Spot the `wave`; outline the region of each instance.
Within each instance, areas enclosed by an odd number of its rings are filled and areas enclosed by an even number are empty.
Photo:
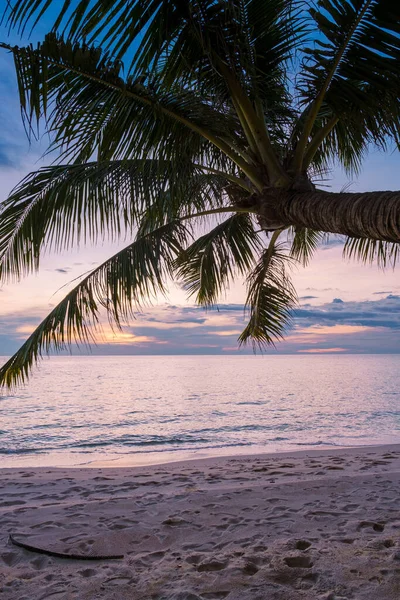
[[[165,451],[167,445],[169,446],[168,451],[173,451],[184,450],[185,445],[192,448],[194,444],[198,444],[197,450],[230,447],[252,446],[252,442],[239,441],[230,443],[220,442],[205,438],[175,437],[164,437],[158,436],[151,439],[132,441],[126,441],[122,442],[115,439],[100,441],[77,442],[64,445],[35,448],[30,447],[24,448],[16,448],[0,449],[0,455],[37,454],[47,453],[51,451],[57,451],[62,452],[69,451],[73,452],[77,450],[85,451],[97,448],[113,448],[114,453],[118,453],[123,448],[135,447],[135,452],[141,452],[141,448],[146,448],[145,452],[152,452]],[[158,446],[162,446],[162,450],[156,450]]]
[[[340,447],[342,445],[333,442],[329,442],[318,440],[320,441],[312,442],[292,442],[294,445],[299,446],[308,446],[306,447],[313,446],[336,446]]]
[[[28,453],[35,454],[42,453],[47,451],[48,450],[56,450],[57,448],[40,449],[32,448],[0,448],[0,455],[9,455],[30,454]]]
[[[185,436],[149,436],[145,438],[142,436],[121,436],[105,440],[81,442],[69,444],[69,448],[85,448],[105,446],[128,446],[138,447],[145,446],[170,445],[193,444],[202,444],[212,442],[208,438]]]

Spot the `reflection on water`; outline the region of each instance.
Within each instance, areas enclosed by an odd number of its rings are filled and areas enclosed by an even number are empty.
[[[26,387],[12,395],[0,397],[0,450],[2,466],[15,466],[21,464],[58,464],[61,455],[69,458],[67,462],[96,459],[99,455],[113,457],[129,454],[133,462],[146,452],[146,460],[157,462],[161,451],[183,456],[190,450],[216,454],[236,451],[235,447],[247,452],[258,451],[292,450],[319,445],[365,445],[400,441],[400,393],[398,387],[400,355],[327,356],[160,356],[54,357],[43,362]]]

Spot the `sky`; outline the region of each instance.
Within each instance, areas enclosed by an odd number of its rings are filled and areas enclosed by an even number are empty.
[[[292,327],[285,339],[266,352],[274,354],[369,353],[400,353],[400,268],[381,271],[375,266],[365,266],[342,259],[343,245],[332,238],[329,243],[321,247],[308,268],[296,267],[292,276],[299,296],[299,305],[295,312]],[[224,354],[251,353],[253,348],[238,349],[237,338],[245,323],[243,309],[246,294],[244,281],[238,279],[221,301],[217,310],[206,310],[194,306],[183,290],[171,283],[168,297],[155,299],[152,305],[143,309],[132,323],[121,332],[112,331],[105,320],[102,334],[92,351],[97,354]],[[50,310],[67,293],[73,279],[93,268],[126,244],[120,243],[104,243],[95,247],[80,247],[68,253],[45,256],[39,273],[17,282],[0,285],[0,356],[9,356],[18,348]],[[5,199],[12,189],[25,175],[47,163],[41,157],[46,148],[46,139],[29,144],[21,122],[15,77],[11,57],[2,49],[0,55],[0,202]],[[400,190],[400,154],[396,149],[384,154],[372,149],[359,177],[350,181],[339,168],[332,170],[328,183],[332,191],[339,191],[346,185],[350,184],[350,191]],[[44,22],[34,35],[39,39],[46,29]],[[0,27],[0,41],[8,41],[6,30]]]

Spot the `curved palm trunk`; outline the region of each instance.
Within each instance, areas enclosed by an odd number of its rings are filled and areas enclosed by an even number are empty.
[[[384,191],[357,193],[333,193],[321,191],[314,191],[300,192],[295,191],[283,192],[266,192],[257,198],[257,211],[260,215],[260,225],[266,229],[275,229],[286,226],[301,226],[328,233],[342,234],[347,236],[367,238],[392,242],[400,242],[400,192]]]

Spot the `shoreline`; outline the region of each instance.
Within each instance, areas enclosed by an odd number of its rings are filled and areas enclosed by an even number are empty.
[[[198,457],[194,456],[186,458],[180,458],[175,460],[146,463],[138,465],[133,464],[128,461],[124,464],[111,463],[111,461],[94,461],[90,464],[85,465],[79,468],[128,468],[175,465],[180,465],[184,466],[195,463],[204,464],[211,462],[240,459],[244,460],[265,459],[269,459],[302,458],[306,456],[314,458],[320,456],[348,454],[350,455],[355,453],[366,452],[370,449],[383,452],[398,451],[400,454],[400,442],[396,444],[382,444],[359,446],[343,446],[339,447],[335,446],[328,447],[320,446],[310,446],[303,449],[288,451],[264,452],[224,454],[211,454],[207,456]],[[123,459],[117,459],[119,463],[123,462]]]
[[[30,599],[51,600],[209,600],[224,598],[228,600],[377,600],[398,600],[400,585],[400,444],[377,446],[303,450],[292,452],[211,457],[140,466],[0,468],[0,586],[2,600]],[[9,533],[34,546],[62,553],[92,555],[125,554],[122,560],[83,560],[54,558],[17,548],[10,543]]]
[[[16,465],[12,464],[0,467],[0,469],[50,469],[54,468],[73,469],[134,468],[145,467],[211,460],[240,458],[269,457],[285,457],[310,455],[322,453],[339,453],[351,451],[365,451],[370,448],[375,449],[398,448],[400,451],[400,438],[398,442],[378,443],[363,445],[346,445],[312,444],[299,448],[288,450],[268,450],[264,447],[253,446],[254,451],[250,452],[248,448],[241,446],[204,450],[172,451],[146,452],[119,454],[113,454],[91,453],[90,457],[100,455],[102,458],[91,458],[87,455],[79,453],[67,453],[67,452],[36,455],[35,460],[31,462],[31,455],[25,460]],[[3,457],[3,464],[10,461],[9,454]],[[53,460],[58,464],[52,464]]]

